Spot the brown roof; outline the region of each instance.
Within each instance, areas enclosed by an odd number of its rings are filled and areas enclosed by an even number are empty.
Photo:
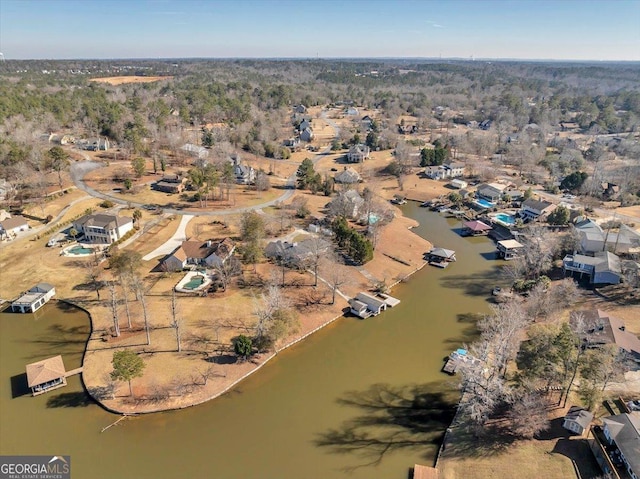
[[[187,258],[193,258],[202,259],[207,257],[212,253],[212,248],[207,246],[207,242],[204,242],[195,240],[187,240],[182,243],[181,248],[184,252]]]
[[[34,387],[52,380],[58,379],[65,376],[66,372],[61,355],[26,365],[27,382],[29,387]]]
[[[181,246],[180,246],[171,254],[183,262],[188,258],[203,259],[207,258],[214,253],[221,258],[226,258],[233,250],[235,246],[233,242],[230,238],[226,238],[219,241],[211,241],[210,246],[208,246],[208,241],[190,240],[184,241]]]
[[[21,226],[26,225],[28,224],[25,218],[21,216],[18,215],[7,219],[1,222],[0,223],[0,224],[4,230],[8,230]]]
[[[473,231],[487,231],[492,229],[492,227],[488,225],[481,221],[475,220],[471,221],[468,221],[464,223],[464,227],[465,227]]]
[[[571,313],[570,322],[574,329],[578,326],[577,321],[580,313],[584,320],[584,327],[586,334],[580,334],[592,344],[615,344],[620,348],[630,353],[640,355],[640,339],[635,335],[625,330],[624,322],[620,319],[612,316],[609,316],[604,312],[596,308],[588,310],[576,311]]]
[[[438,469],[428,466],[421,465],[415,464],[413,474],[413,479],[436,479],[440,478]]]

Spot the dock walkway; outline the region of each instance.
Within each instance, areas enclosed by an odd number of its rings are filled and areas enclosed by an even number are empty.
[[[80,367],[75,369],[65,372],[65,378],[71,376],[82,373],[83,367]]]

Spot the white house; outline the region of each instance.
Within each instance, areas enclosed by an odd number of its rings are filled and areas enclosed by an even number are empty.
[[[462,180],[458,179],[454,179],[449,182],[450,186],[456,189],[463,189],[467,187],[468,183]]]
[[[347,161],[350,163],[359,163],[364,161],[364,160],[369,158],[370,154],[370,149],[368,145],[362,144],[352,145],[349,150],[347,154]]]
[[[14,235],[21,231],[25,231],[29,229],[28,223],[24,217],[17,215],[0,221],[0,238],[4,236]]]
[[[387,304],[383,299],[377,298],[365,292],[361,292],[356,295],[356,297],[349,300],[350,310],[352,313],[363,319],[368,317],[378,315],[387,308]]]
[[[580,237],[580,246],[582,253],[588,254],[608,250],[618,253],[628,253],[632,248],[640,246],[640,234],[625,225],[621,225],[618,231],[605,231],[596,223],[592,220],[586,219],[574,225]]]
[[[537,200],[530,198],[523,202],[519,214],[525,221],[530,220],[536,220],[541,217],[545,216],[555,210],[556,206],[552,203],[547,201],[541,200]]]
[[[133,219],[129,217],[122,217],[114,215],[104,214],[90,214],[82,217],[73,223],[73,227],[79,233],[84,234],[84,241],[92,243],[103,244],[110,244],[120,239],[126,234],[133,229]]]
[[[38,310],[52,298],[55,294],[55,288],[51,284],[42,282],[37,284],[26,292],[13,302],[11,306],[12,312],[25,313],[32,313]]]

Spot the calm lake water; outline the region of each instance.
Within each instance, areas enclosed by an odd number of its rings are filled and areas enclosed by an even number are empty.
[[[281,355],[224,397],[190,409],[129,419],[101,434],[100,430],[117,419],[86,398],[78,376],[71,377],[67,387],[36,397],[20,394],[25,364],[61,353],[68,370],[79,366],[89,329],[87,316],[80,311],[51,304],[32,315],[0,313],[0,454],[70,455],[74,479],[153,478],[344,478],[406,479],[409,468],[415,463],[432,464],[443,430],[448,426],[457,396],[454,379],[439,372],[445,356],[473,337],[472,315],[488,313],[490,292],[499,281],[493,243],[485,238],[463,238],[456,234],[460,224],[408,203],[404,213],[422,223],[415,231],[439,246],[455,250],[458,261],[445,270],[428,266],[393,291],[403,303],[377,317],[364,320],[349,317],[339,320]]]

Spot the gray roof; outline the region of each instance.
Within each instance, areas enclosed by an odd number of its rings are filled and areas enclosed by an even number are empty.
[[[640,414],[636,412],[631,412],[603,418],[603,422],[607,427],[613,440],[627,461],[631,469],[637,474],[640,469]]]
[[[522,208],[527,207],[538,211],[542,211],[550,206],[552,206],[553,203],[547,201],[541,200],[537,200],[530,198],[529,198],[522,203]]]
[[[343,171],[335,175],[335,181],[338,183],[344,183],[348,184],[355,183],[359,182],[361,178],[358,172],[352,168],[345,168]]]
[[[122,217],[114,215],[102,214],[90,214],[84,216],[75,222],[83,227],[95,227],[107,229],[111,229],[116,227],[120,227],[126,224],[133,222],[133,219],[129,217]]]
[[[445,258],[450,258],[454,256],[455,255],[455,251],[442,248],[432,248],[428,253],[429,255],[434,256]]]
[[[583,408],[576,406],[572,406],[569,411],[565,416],[565,420],[570,420],[579,424],[583,429],[587,428],[593,419],[593,414]]]
[[[44,293],[48,292],[54,289],[54,286],[50,284],[45,282],[41,282],[36,285],[29,290],[29,292],[33,292]]]

